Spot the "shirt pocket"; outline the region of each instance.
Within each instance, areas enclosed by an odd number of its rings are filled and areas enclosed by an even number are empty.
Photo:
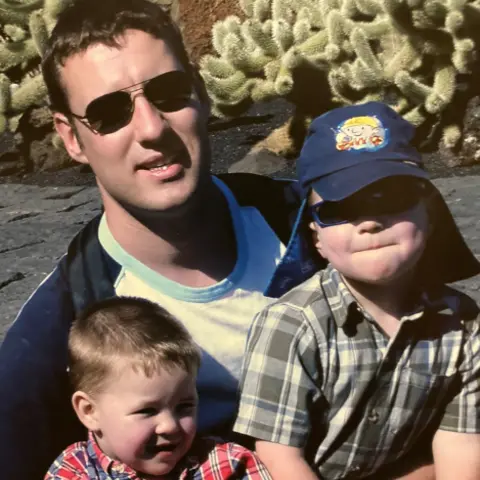
[[[391,407],[391,419],[389,433],[392,437],[391,441],[400,449],[405,449],[405,441],[412,445],[422,434],[435,431],[441,418],[451,391],[451,387],[455,379],[455,375],[443,375],[435,374],[425,370],[404,367],[397,372],[398,378],[391,384],[389,403]]]

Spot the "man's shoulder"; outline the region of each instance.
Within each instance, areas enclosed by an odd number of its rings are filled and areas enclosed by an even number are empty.
[[[19,338],[23,341],[16,344],[18,348],[22,345],[28,345],[30,349],[44,341],[50,346],[59,329],[63,330],[62,325],[68,318],[73,316],[70,290],[63,274],[63,265],[65,258],[63,257],[51,273],[45,278],[24,303],[15,319],[7,332],[6,338],[2,345],[2,353],[10,346],[10,339]]]

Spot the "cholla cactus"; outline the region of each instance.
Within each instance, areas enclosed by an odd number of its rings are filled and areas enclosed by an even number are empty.
[[[358,103],[373,99],[386,101],[415,125],[428,126],[425,136],[431,137],[441,129],[445,145],[453,148],[461,138],[457,98],[469,94],[478,81],[477,53],[480,37],[480,0],[238,0],[248,19],[243,22],[235,15],[215,24],[212,31],[212,43],[218,55],[207,55],[200,60],[201,72],[213,102],[214,113],[220,116],[231,116],[241,114],[253,103],[282,96],[296,105],[298,114],[304,117],[315,116],[334,106]]]

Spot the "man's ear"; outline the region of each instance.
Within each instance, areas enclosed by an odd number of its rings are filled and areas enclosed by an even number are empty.
[[[89,430],[95,432],[100,429],[98,418],[98,413],[95,402],[91,396],[86,393],[82,391],[76,391],[72,397],[72,404],[75,411],[79,419],[84,426]]]
[[[62,139],[65,147],[69,155],[78,162],[84,164],[89,164],[88,160],[84,154],[81,143],[79,140],[77,131],[72,125],[64,114],[55,112],[53,115],[53,120],[56,131]]]

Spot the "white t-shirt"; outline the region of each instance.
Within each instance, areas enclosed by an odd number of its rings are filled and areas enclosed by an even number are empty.
[[[238,384],[247,333],[254,315],[274,300],[262,295],[286,249],[255,207],[240,207],[233,195],[226,185],[217,178],[213,177],[215,182],[225,196],[230,210],[237,243],[237,262],[229,276],[217,284],[203,288],[187,287],[166,278],[141,263],[126,252],[114,239],[108,228],[105,216],[101,220],[99,230],[99,240],[105,250],[122,268],[114,286],[117,295],[138,296],[158,303],[183,323],[201,348],[203,353],[197,384],[200,399],[199,412],[199,431],[207,430],[231,418],[236,409]]]

